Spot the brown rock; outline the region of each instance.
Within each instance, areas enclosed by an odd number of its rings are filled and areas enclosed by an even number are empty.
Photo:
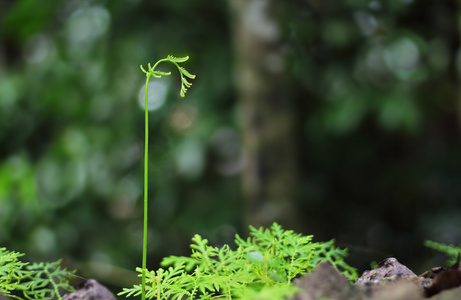
[[[417,277],[417,275],[410,270],[410,269],[398,262],[396,258],[391,257],[386,259],[379,263],[375,269],[371,270],[364,271],[361,277],[357,279],[357,285],[366,285],[379,283],[385,280],[392,279],[390,278],[396,279],[402,277]]]
[[[291,300],[307,300],[330,299],[340,299],[357,300],[362,299],[362,293],[355,288],[344,275],[340,274],[331,264],[326,262],[320,264],[310,273],[294,281],[294,284],[302,290],[294,296]]]
[[[367,299],[374,300],[424,300],[423,292],[421,288],[416,281],[400,280],[399,281],[391,282],[387,284],[382,286],[373,293],[373,295]]]
[[[460,254],[458,254],[458,258],[454,265],[445,270],[442,270],[436,273],[433,280],[431,285],[425,288],[425,294],[428,298],[442,291],[451,289],[456,287],[461,286],[461,277],[460,258]]]
[[[461,287],[457,287],[459,288],[454,288],[447,290],[445,290],[436,295],[431,297],[432,298],[427,298],[430,300],[457,300],[461,299]]]
[[[104,286],[99,283],[96,280],[90,279],[83,282],[75,292],[69,293],[64,295],[63,300],[116,300],[115,296]]]

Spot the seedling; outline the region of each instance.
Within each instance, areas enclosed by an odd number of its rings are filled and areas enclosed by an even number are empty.
[[[184,97],[191,84],[188,80],[196,77],[178,64],[188,61],[188,57],[179,58],[168,56],[160,60],[153,67],[149,64],[147,70],[141,66],[141,70],[146,74],[145,103],[144,201],[143,244],[142,267],[137,269],[142,279],[141,285],[136,285],[132,288],[126,288],[118,295],[135,296],[141,295],[143,300],[147,298],[166,299],[209,299],[222,298],[253,299],[257,296],[262,299],[280,299],[293,293],[296,289],[292,284],[292,279],[311,270],[321,262],[328,261],[352,280],[358,277],[355,269],[347,265],[344,261],[347,251],[334,247],[334,242],[318,243],[311,242],[313,236],[302,236],[289,230],[283,230],[281,226],[275,223],[268,229],[250,227],[252,237],[245,240],[236,235],[237,250],[232,250],[227,244],[221,248],[209,246],[207,240],[198,235],[193,236],[191,247],[193,254],[189,257],[178,257],[172,256],[164,259],[161,264],[169,269],[160,268],[156,271],[149,271],[146,266],[147,256],[148,204],[148,105],[148,87],[151,76],[158,78],[172,74],[168,72],[157,71],[156,67],[162,62],[170,62],[176,66],[181,76],[181,87],[180,96]]]
[[[161,62],[170,62],[176,66],[181,76],[181,85],[180,96],[184,97],[188,89],[192,85],[186,78],[194,79],[196,76],[191,74],[184,68],[178,65],[181,63],[186,62],[189,58],[188,56],[180,58],[169,55],[167,57],[156,62],[152,68],[149,63],[147,71],[140,65],[141,70],[146,74],[145,97],[145,142],[144,165],[144,208],[143,231],[143,243],[142,266],[142,277],[142,299],[145,300],[145,286],[146,278],[147,244],[148,216],[148,140],[149,136],[148,115],[148,87],[151,76],[155,78],[160,78],[163,76],[171,75],[171,72],[167,72],[157,71],[156,68]]]
[[[18,259],[25,254],[6,250],[6,248],[0,248],[0,295],[4,295],[18,299],[24,299],[17,293],[27,299],[56,299],[63,300],[60,292],[65,291],[69,292],[74,290],[69,284],[67,279],[68,275],[72,275],[75,272],[69,272],[65,269],[61,268],[60,261],[49,263],[37,263],[29,264]],[[156,68],[161,62],[170,62],[176,66],[181,76],[181,85],[180,96],[184,97],[191,84],[188,80],[196,77],[178,64],[188,60],[188,57],[177,58],[169,55],[165,58],[160,60],[153,66],[149,64],[147,70],[141,66],[141,69],[146,75],[145,108],[145,149],[144,172],[144,212],[143,235],[142,280],[142,298],[145,299],[145,292],[147,249],[148,195],[148,118],[148,89],[149,81],[152,76],[156,78],[170,75],[170,72],[157,71]]]

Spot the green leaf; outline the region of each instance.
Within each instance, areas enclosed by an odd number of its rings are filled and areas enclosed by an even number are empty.
[[[148,74],[149,72],[150,71],[146,71],[143,67],[144,66],[140,65],[140,68],[144,73]]]
[[[171,72],[154,71],[153,71],[152,73],[156,75],[159,75],[159,77],[156,78],[160,78],[160,76],[165,76],[171,75]]]
[[[195,79],[196,75],[194,75],[188,72],[185,68],[181,67],[179,67],[180,72],[189,78],[194,79]]]
[[[189,56],[182,57],[178,58],[180,57],[175,57],[171,55],[168,55],[167,58],[168,60],[178,63],[186,62],[189,58]]]

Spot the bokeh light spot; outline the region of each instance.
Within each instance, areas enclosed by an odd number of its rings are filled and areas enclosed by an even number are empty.
[[[153,81],[149,82],[148,89],[148,110],[151,111],[159,109],[165,103],[169,85],[165,79],[161,78]],[[140,107],[144,110],[145,108],[145,84],[140,89],[138,98]]]

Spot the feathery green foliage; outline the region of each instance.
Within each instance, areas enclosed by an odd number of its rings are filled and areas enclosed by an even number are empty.
[[[17,252],[9,251],[5,248],[0,248],[0,294],[8,296],[12,296],[10,292],[17,291],[25,291],[29,289],[28,285],[21,281],[29,276],[29,272],[25,268],[27,264],[19,260],[19,257],[25,255]]]
[[[193,236],[191,245],[192,253],[190,257],[178,256],[172,256],[164,258],[161,264],[166,269],[161,268],[156,271],[146,271],[146,297],[150,299],[213,299],[217,298],[232,299],[281,299],[294,293],[297,289],[292,283],[292,279],[313,270],[319,263],[327,261],[340,271],[351,280],[355,280],[357,276],[356,270],[348,265],[344,261],[348,251],[335,247],[333,240],[328,242],[312,242],[313,236],[303,236],[290,230],[283,230],[279,224],[275,223],[268,229],[250,227],[250,236],[245,240],[237,235],[235,241],[237,249],[232,251],[229,246],[225,245],[219,248],[208,245],[208,241],[199,235]],[[142,293],[142,285],[136,285],[132,288],[127,288],[118,295],[137,296]],[[138,272],[143,273],[143,269],[137,268]]]
[[[459,246],[449,245],[442,243],[426,240],[424,243],[425,246],[435,250],[446,254],[449,258],[447,262],[448,265],[453,265],[456,261],[458,254],[461,253],[461,243]]]
[[[30,289],[26,292],[27,298],[36,299],[61,299],[60,290],[63,290],[69,292],[75,290],[69,284],[68,279],[69,273],[73,273],[76,271],[69,272],[60,266],[61,260],[53,262],[46,262],[34,263],[25,267],[31,272],[30,281]]]
[[[69,285],[67,278],[69,274],[73,274],[75,271],[70,272],[60,266],[61,261],[29,264],[18,259],[25,254],[17,252],[9,251],[5,248],[0,248],[0,294],[18,299],[62,299],[61,291],[73,292],[73,287]]]

